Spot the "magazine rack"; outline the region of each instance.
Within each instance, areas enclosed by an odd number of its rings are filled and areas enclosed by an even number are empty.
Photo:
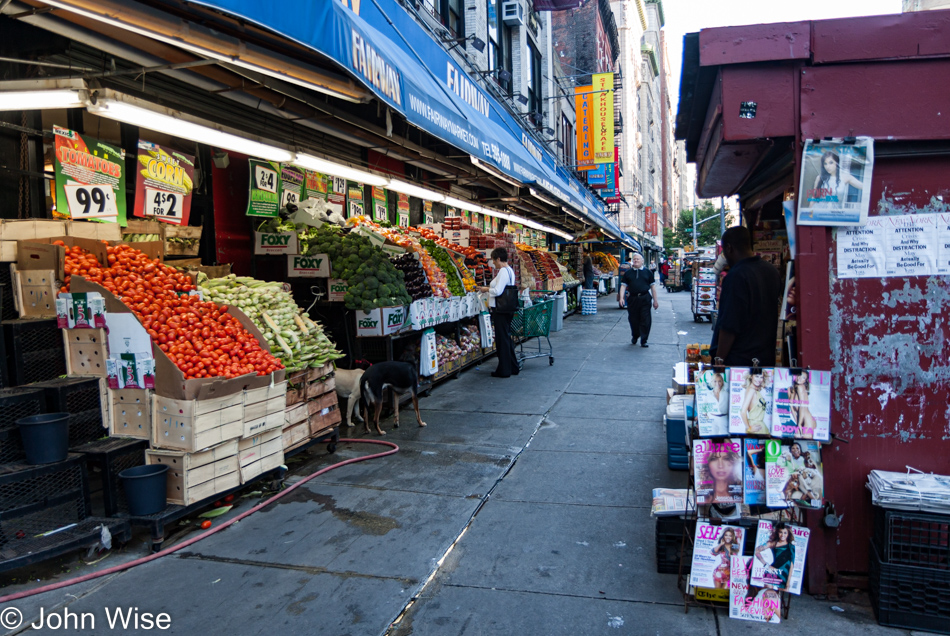
[[[804,524],[802,510],[796,507],[781,509],[770,509],[760,505],[751,506],[757,513],[739,518],[727,518],[713,517],[711,513],[713,504],[696,504],[690,509],[688,505],[684,516],[677,584],[683,595],[684,605],[684,613],[688,613],[690,606],[724,609],[722,603],[696,598],[689,583],[689,574],[684,571],[688,554],[692,555],[695,544],[695,535],[697,523],[701,521],[715,525],[730,524],[748,527],[751,520],[757,526],[759,520],[784,521],[796,524]],[[696,501],[697,492],[693,467],[694,458],[691,450],[688,474],[687,501]],[[700,437],[695,416],[688,428],[688,442],[691,449],[695,439],[707,439],[719,443],[727,437]],[[779,592],[781,599],[781,619],[788,619],[792,594],[786,591]],[[700,363],[698,369],[719,367]],[[743,435],[731,435],[731,437],[747,437]],[[694,408],[694,416],[699,414]]]

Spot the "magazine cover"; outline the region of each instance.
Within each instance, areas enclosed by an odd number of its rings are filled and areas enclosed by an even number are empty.
[[[693,440],[693,452],[694,474],[697,504],[707,504],[718,503],[735,504],[742,503],[742,440],[728,438],[722,441],[702,439]]]
[[[776,590],[749,585],[751,573],[753,557],[733,556],[731,560],[730,601],[730,618],[760,622],[781,623],[781,596]]]
[[[750,368],[729,368],[730,404],[729,433],[744,435],[769,435],[772,417],[773,369],[761,369],[761,373],[752,374]]]
[[[774,403],[772,417],[772,433],[773,437],[826,441],[830,441],[830,409],[831,373],[826,371],[808,371],[800,369],[775,368],[773,378]]]
[[[766,472],[765,449],[765,440],[751,438],[747,438],[743,440],[744,446],[744,465],[743,472],[744,478],[743,503],[749,505],[766,504]]]
[[[700,436],[706,437],[719,436],[726,436],[729,432],[729,391],[724,373],[718,372],[711,369],[706,369],[700,373],[696,380],[697,423]]]
[[[714,525],[698,520],[696,528],[690,576],[690,585],[709,588],[724,589],[729,588],[731,558],[742,554],[745,534],[744,528],[730,525]]]
[[[770,507],[784,508],[794,504],[804,508],[815,509],[821,508],[823,499],[823,473],[820,443],[810,440],[795,440],[788,445],[773,439],[765,442],[766,482],[766,504]]]
[[[651,514],[656,517],[665,516],[674,516],[683,514],[689,510],[695,509],[695,496],[687,489],[657,488],[653,490],[653,500]]]
[[[808,541],[810,533],[809,529],[785,523],[760,520],[758,524],[750,584],[800,595],[803,578]]]
[[[867,137],[859,137],[856,142],[846,143],[842,140],[806,140],[803,151],[801,177],[799,189],[797,224],[829,226],[841,225],[862,226],[867,223],[870,204],[871,182],[874,160],[874,139]]]

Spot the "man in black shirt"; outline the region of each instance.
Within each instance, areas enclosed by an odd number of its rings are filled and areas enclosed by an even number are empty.
[[[752,366],[755,358],[760,366],[772,366],[775,362],[775,350],[780,297],[782,292],[782,279],[776,268],[753,253],[750,232],[746,227],[737,226],[728,229],[722,236],[722,250],[730,268],[721,285],[719,312],[711,345],[711,353],[714,358],[721,358],[726,366]]]
[[[632,267],[622,275],[620,291],[621,306],[627,308],[632,340],[632,344],[636,344],[639,338],[642,347],[648,347],[647,341],[649,336],[652,323],[652,318],[650,305],[651,295],[653,310],[659,307],[656,292],[655,274],[644,266],[644,260],[641,254],[635,254],[632,258]]]

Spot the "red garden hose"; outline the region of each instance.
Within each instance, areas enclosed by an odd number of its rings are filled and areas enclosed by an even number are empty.
[[[387,456],[398,452],[399,448],[395,443],[380,440],[340,438],[338,442],[378,444],[393,448],[385,452],[349,459],[321,469],[237,516],[225,522],[180,543],[145,557],[74,578],[33,589],[0,597],[0,604],[28,597],[81,583],[147,563],[194,544],[224,529],[283,497],[310,480],[339,467],[358,462]]]

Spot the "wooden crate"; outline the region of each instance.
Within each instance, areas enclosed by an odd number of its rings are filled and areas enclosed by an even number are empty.
[[[287,407],[297,404],[305,400],[306,389],[303,387],[287,390],[285,402]]]
[[[322,380],[309,383],[306,387],[305,394],[305,399],[311,399],[325,394],[331,391],[335,391],[335,378],[331,376]]]
[[[287,426],[282,431],[282,444],[285,452],[297,447],[306,442],[310,439],[310,421],[306,419],[301,422]]]
[[[103,388],[103,404],[107,405],[108,411],[107,419],[110,436],[127,437],[151,440],[151,409],[152,391],[145,389],[123,389],[119,390]]]
[[[309,415],[309,409],[307,403],[302,402],[287,408],[284,413],[284,428],[298,423],[306,420]]]
[[[287,380],[289,387],[296,387],[302,385],[307,382],[310,376],[310,369],[303,369],[305,370],[298,371],[289,376]]]
[[[164,252],[166,256],[197,256],[199,249],[199,240],[201,236],[202,227],[181,226],[166,224],[164,239]]]
[[[328,363],[318,368],[313,368],[309,369],[308,376],[308,380],[318,380],[330,374],[334,371],[334,367],[332,363]]]
[[[11,264],[14,303],[19,313],[20,318],[56,318],[55,300],[59,292],[59,288],[56,283],[56,270],[17,270],[15,264]]]
[[[317,413],[325,409],[338,406],[338,399],[335,392],[328,392],[308,402],[307,403],[309,414]]]
[[[67,375],[78,377],[107,377],[106,362],[108,358],[108,342],[105,328],[96,329],[80,328],[78,329],[63,329],[64,346],[66,361]]]
[[[241,484],[238,456],[238,440],[231,440],[200,452],[191,453],[165,450],[146,450],[146,464],[161,464],[169,466],[167,481],[167,501],[172,504],[189,505],[236,487]]]
[[[339,408],[334,407],[326,412],[319,412],[311,415],[309,420],[310,428],[310,438],[323,433],[339,425],[342,419],[342,414]]]
[[[238,458],[240,467],[242,483],[246,483],[255,477],[279,466],[284,462],[282,429],[278,429],[265,432],[248,439],[240,440],[238,448]]]
[[[152,402],[152,447],[193,452],[233,439],[241,438],[244,432],[243,413],[243,397],[242,392],[230,395],[206,400],[176,400],[156,395]]]
[[[84,220],[80,221],[66,221],[66,236],[86,238],[97,240],[102,240],[117,241],[122,239],[122,229],[118,223],[111,223],[97,222],[89,220]]]

